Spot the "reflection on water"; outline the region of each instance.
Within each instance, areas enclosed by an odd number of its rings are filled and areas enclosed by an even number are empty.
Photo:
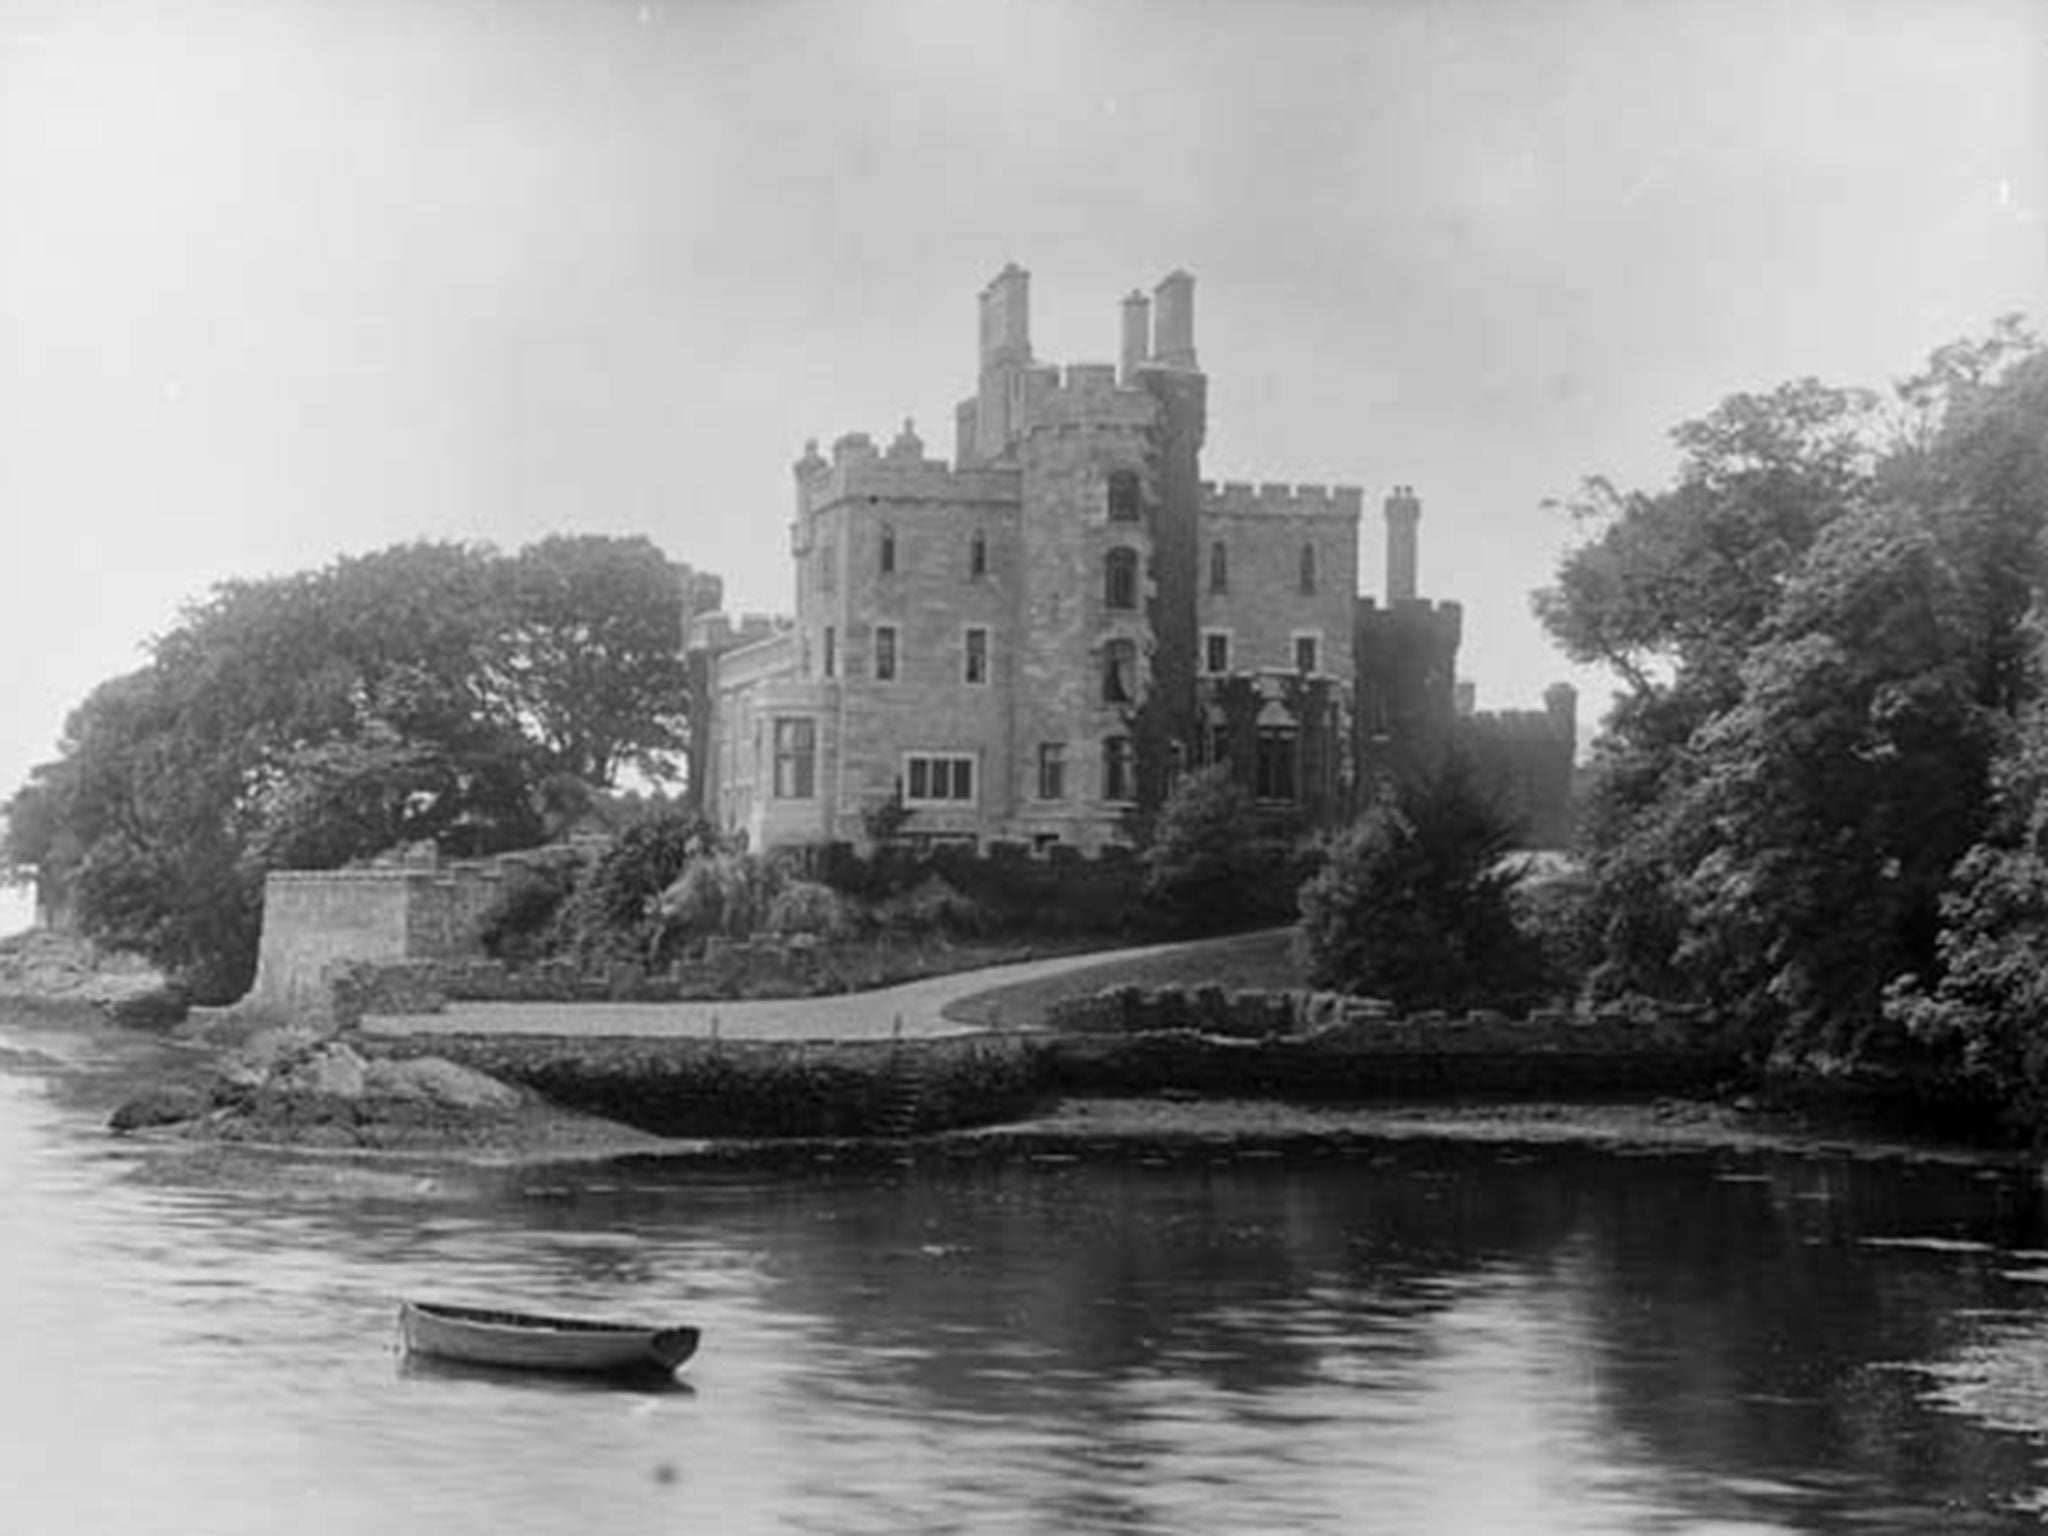
[[[172,1179],[21,1075],[0,1075],[0,1230],[8,1234],[0,1301],[10,1325],[0,1475],[8,1531],[61,1532],[1061,1531],[1629,1532],[1994,1531],[2029,1529],[2048,1409],[2048,1235],[2036,1187],[2012,1174],[1890,1162],[1411,1143],[1323,1161],[960,1164],[929,1156],[901,1170],[741,1174],[659,1165],[466,1175],[251,1159],[236,1181]],[[619,1390],[404,1362],[393,1347],[394,1300],[404,1293],[700,1323],[705,1346],[672,1391]]]

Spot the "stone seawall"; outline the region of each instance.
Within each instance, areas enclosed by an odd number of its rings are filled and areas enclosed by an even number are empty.
[[[379,1056],[437,1055],[538,1093],[558,1104],[668,1137],[898,1137],[1023,1119],[1038,1109],[1045,1085],[1038,1045],[1016,1036],[961,1037],[917,1042],[725,1041],[694,1039],[440,1035],[432,1038],[380,1037],[363,1048]]]
[[[1054,1007],[1051,1030],[898,1041],[852,1042],[467,1034],[368,1038],[361,1048],[376,1055],[441,1055],[567,1106],[667,1137],[895,1137],[988,1125],[1029,1116],[1057,1095],[1143,1096],[1164,1092],[1205,1097],[1337,1102],[1680,1096],[1710,1094],[1745,1076],[1745,1064],[1731,1037],[1692,1018],[1542,1013],[1518,1020],[1495,1014],[1394,1016],[1384,1004],[1326,994],[1167,989],[1116,989]]]

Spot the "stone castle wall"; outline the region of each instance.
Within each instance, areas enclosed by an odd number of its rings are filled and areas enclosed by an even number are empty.
[[[329,1016],[333,980],[344,968],[359,963],[449,960],[482,955],[478,935],[482,918],[498,893],[506,860],[443,865],[390,866],[326,871],[272,871],[266,878],[257,974],[242,1007],[315,1018]]]

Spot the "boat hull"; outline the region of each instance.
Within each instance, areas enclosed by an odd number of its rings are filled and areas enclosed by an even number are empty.
[[[617,1375],[672,1372],[696,1351],[700,1330],[685,1326],[663,1328],[434,1303],[406,1301],[400,1305],[400,1332],[406,1350],[418,1355],[469,1364],[542,1371]]]

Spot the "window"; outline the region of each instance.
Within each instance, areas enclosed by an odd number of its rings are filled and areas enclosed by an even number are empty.
[[[777,799],[809,799],[815,796],[816,745],[815,721],[805,716],[774,719],[774,794]]]
[[[969,578],[978,580],[984,577],[987,571],[987,543],[985,534],[978,530],[971,536],[969,550]]]
[[[1038,745],[1038,799],[1059,801],[1065,798],[1065,743],[1048,742]]]
[[[1212,544],[1209,554],[1209,590],[1213,593],[1222,593],[1228,591],[1228,558],[1226,545],[1220,540]]]
[[[1110,703],[1130,703],[1136,699],[1137,681],[1136,676],[1137,654],[1135,641],[1127,639],[1116,639],[1107,642],[1104,649],[1103,700]]]
[[[893,681],[897,676],[897,628],[892,625],[877,625],[874,632],[874,653],[873,664],[874,676],[877,681]]]
[[[971,627],[965,631],[964,681],[970,684],[986,684],[988,680],[988,629],[980,627]]]
[[[1259,727],[1257,731],[1254,788],[1256,798],[1263,801],[1292,803],[1296,800],[1297,732],[1290,726]]]
[[[896,569],[896,535],[892,526],[885,524],[881,527],[878,556],[879,570],[881,574],[893,574]]]
[[[1135,471],[1117,470],[1107,475],[1106,508],[1109,519],[1120,521],[1137,521],[1141,515],[1141,493],[1139,477]]]
[[[942,754],[915,754],[905,758],[905,804],[971,803],[974,799],[974,758],[968,755]]]
[[[1203,671],[1209,675],[1227,674],[1230,669],[1230,637],[1227,632],[1209,631],[1203,634]]]
[[[1299,591],[1303,594],[1313,594],[1316,590],[1316,560],[1315,547],[1311,544],[1304,544],[1300,552],[1298,577]]]
[[[1132,740],[1125,736],[1107,737],[1103,743],[1103,796],[1106,800],[1126,801],[1135,799],[1135,761]]]
[[[836,627],[827,625],[823,630],[822,668],[823,674],[827,679],[836,676]]]
[[[1110,549],[1105,557],[1104,603],[1107,608],[1121,610],[1134,609],[1137,605],[1138,569],[1138,556],[1136,551],[1126,546]]]
[[[1318,669],[1319,636],[1310,634],[1293,636],[1294,666],[1296,671],[1305,674],[1315,673]]]
[[[822,593],[831,594],[837,591],[836,545],[828,540],[820,546],[818,575],[819,589]]]

